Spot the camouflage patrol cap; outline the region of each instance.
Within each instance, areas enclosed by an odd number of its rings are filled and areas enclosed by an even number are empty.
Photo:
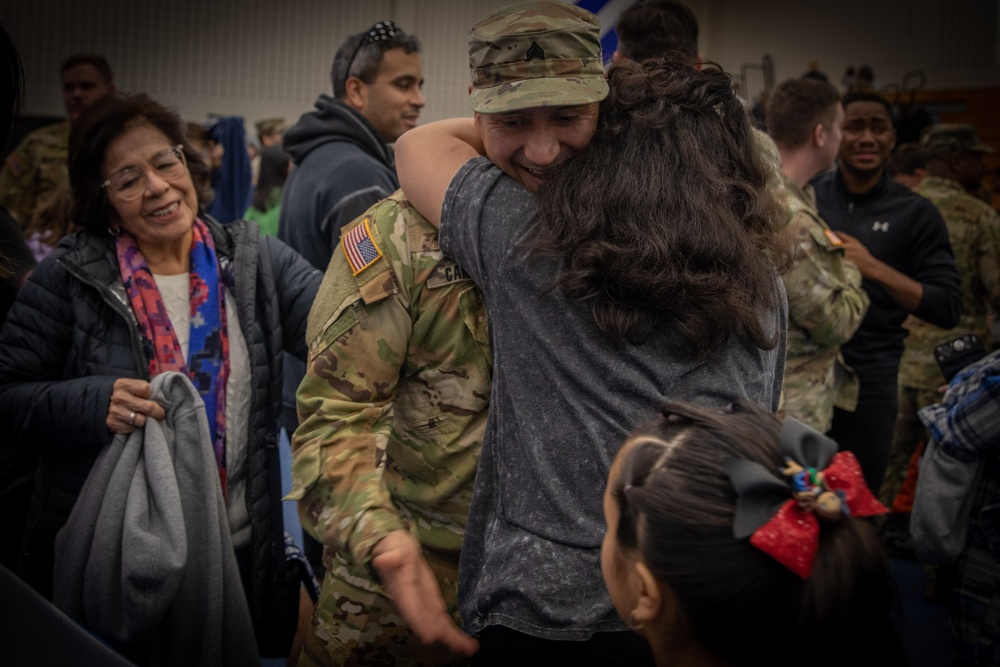
[[[927,127],[921,132],[920,148],[925,158],[945,155],[955,152],[964,151],[980,153],[994,153],[993,149],[981,142],[974,126],[969,124],[947,123],[939,123]]]
[[[256,122],[255,126],[259,135],[273,133],[282,133],[286,128],[286,120],[282,117],[278,116],[276,117],[270,117],[262,119]]]
[[[472,108],[478,113],[497,113],[533,107],[581,105],[601,101],[607,96],[608,86],[604,77],[599,22],[595,15],[577,6],[561,2],[527,2],[507,6],[480,21],[471,28],[468,39],[472,88],[470,99]]]

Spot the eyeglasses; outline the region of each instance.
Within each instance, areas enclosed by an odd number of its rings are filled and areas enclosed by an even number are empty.
[[[346,82],[350,75],[351,67],[360,48],[366,44],[374,44],[383,41],[387,41],[401,31],[391,20],[385,20],[374,24],[371,29],[360,38],[354,49],[346,67],[344,77],[344,83],[346,88]]]
[[[108,180],[101,184],[101,188],[107,188],[118,197],[125,201],[132,201],[142,196],[147,186],[147,174],[149,170],[131,166],[114,173]],[[187,173],[186,168],[186,162],[182,145],[177,145],[154,154],[150,161],[150,166],[161,179],[172,181],[177,180]]]

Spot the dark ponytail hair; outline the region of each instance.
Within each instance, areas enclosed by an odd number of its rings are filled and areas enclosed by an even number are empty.
[[[569,297],[591,303],[595,324],[615,342],[641,343],[658,327],[669,326],[676,330],[696,358],[703,360],[734,338],[745,338],[761,349],[772,349],[778,343],[778,333],[769,336],[766,312],[781,306],[776,267],[788,261],[778,234],[780,225],[777,172],[735,93],[729,75],[710,62],[699,71],[687,61],[656,59],[638,63],[627,60],[614,64],[608,72],[610,94],[601,104],[596,135],[588,148],[566,161],[539,192],[540,222],[524,240],[528,251],[539,256],[559,258],[561,269],[554,286]]]
[[[722,463],[733,457],[757,462],[774,471],[784,466],[778,447],[781,424],[776,417],[750,401],[739,399],[731,410],[717,410],[680,403],[667,403],[658,418],[636,431],[610,492],[620,508],[617,538],[622,549],[635,550],[658,579],[671,587],[696,638],[708,650],[735,665],[826,665],[855,664],[863,655],[865,664],[906,665],[906,657],[889,617],[894,599],[885,556],[872,526],[862,519],[846,517],[837,522],[823,523],[816,562],[810,578],[804,580],[749,543],[749,538],[736,539],[732,533],[736,496]]]

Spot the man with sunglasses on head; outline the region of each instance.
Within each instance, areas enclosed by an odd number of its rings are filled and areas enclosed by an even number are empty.
[[[359,179],[369,169],[369,182],[332,202],[331,212],[316,216],[308,245],[299,249],[327,272],[310,314],[308,368],[297,389],[299,425],[292,438],[292,499],[297,500],[303,527],[323,546],[323,583],[297,665],[440,665],[454,663],[475,649],[475,641],[461,633],[456,623],[458,558],[486,417],[491,377],[485,309],[470,276],[440,254],[436,229],[411,207],[395,183],[390,151],[381,143],[379,159],[361,153],[377,142],[391,141],[411,127],[422,104],[418,53],[406,52],[399,29],[385,20],[367,32],[348,39],[334,62],[334,84],[339,99],[320,98],[318,109],[286,134],[286,149],[309,127],[315,143],[316,118],[324,117],[339,130],[364,128],[366,144],[359,147],[340,139],[316,148],[294,169],[283,198],[298,196],[295,171],[303,179],[308,166],[331,173],[322,192],[344,188],[339,179]],[[441,632],[418,634],[395,606],[394,589],[412,577],[436,591]],[[373,63],[381,53],[373,83],[365,84],[361,58]],[[308,202],[293,201],[289,224],[302,224],[293,207],[315,204],[312,196]]]
[[[386,19],[346,38],[334,56],[331,75],[334,97],[321,93],[312,112],[306,113],[284,134],[283,149],[292,156],[293,165],[283,190],[277,236],[324,272],[339,243],[343,227],[399,187],[390,144],[414,125],[425,102],[421,90],[424,81],[418,39]],[[295,410],[295,392],[306,371],[303,363],[286,354],[284,373],[284,411],[281,421],[290,438],[298,423]],[[320,575],[319,546],[306,535],[305,551]]]
[[[341,228],[398,187],[390,144],[414,126],[425,102],[421,90],[424,81],[418,40],[390,21],[380,21],[364,32],[350,35],[337,51],[332,68],[333,97],[321,93],[315,104],[315,110],[305,114],[284,136],[283,147],[292,157],[294,165],[284,189],[278,236],[302,254],[318,269],[325,270],[340,236]]]

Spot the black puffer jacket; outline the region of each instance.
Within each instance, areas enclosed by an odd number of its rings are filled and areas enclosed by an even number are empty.
[[[98,452],[114,437],[105,424],[113,383],[120,377],[149,379],[144,339],[130,306],[120,277],[112,238],[83,232],[66,239],[36,270],[23,288],[0,335],[0,446],[38,451],[40,462],[22,549],[22,576],[47,597],[51,597],[54,536],[66,521]],[[283,548],[272,550],[271,486],[278,473],[268,468],[277,443],[277,422],[281,411],[282,349],[304,359],[307,315],[323,275],[278,239],[260,236],[254,223],[238,221],[225,227],[207,218],[223,270],[232,273],[241,329],[247,343],[251,367],[252,391],[248,429],[247,504],[252,529],[251,610],[256,624],[263,605],[262,591],[273,566],[271,556],[283,553]]]

